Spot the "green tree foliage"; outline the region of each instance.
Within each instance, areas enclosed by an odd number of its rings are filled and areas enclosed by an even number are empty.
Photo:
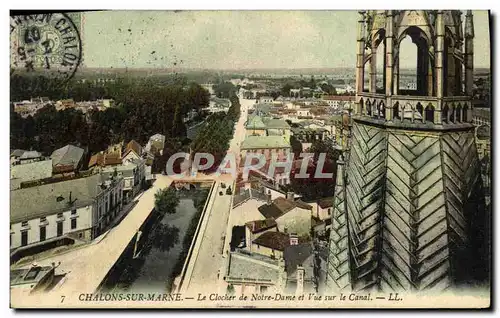
[[[177,105],[177,107],[175,107],[174,117],[172,127],[171,136],[178,137],[176,138],[181,138],[186,136],[186,127],[183,120],[183,115],[181,106]]]
[[[329,84],[324,83],[320,85],[321,89],[326,93],[332,95],[337,95],[337,93],[335,87]]]
[[[186,138],[186,127],[183,121],[186,114],[191,110],[197,110],[208,106],[209,100],[209,92],[196,83],[186,84],[178,81],[140,80],[133,81],[121,79],[99,86],[89,82],[81,83],[72,82],[55,92],[44,86],[42,81],[35,77],[29,78],[14,76],[12,81],[24,87],[28,87],[27,91],[11,90],[11,99],[16,100],[26,99],[32,96],[47,96],[53,99],[66,98],[70,97],[76,100],[93,100],[97,98],[108,97],[114,99],[117,106],[102,111],[90,110],[85,114],[78,110],[68,109],[61,111],[56,111],[54,106],[47,106],[40,110],[32,117],[23,118],[11,110],[10,116],[11,122],[11,148],[34,149],[49,154],[54,150],[69,143],[88,148],[90,154],[107,149],[108,145],[123,140],[128,141],[133,139],[141,144],[145,144],[150,136],[157,133],[182,139]]]
[[[290,92],[291,89],[296,88],[291,83],[287,83],[283,85],[281,89],[281,95],[284,96],[289,96]]]
[[[180,201],[178,197],[174,188],[170,187],[169,188],[163,189],[158,190],[155,194],[155,208],[159,213],[163,214],[167,213],[172,214],[176,212],[176,208]]]
[[[180,231],[178,227],[163,223],[159,222],[157,226],[151,231],[149,233],[145,247],[147,249],[154,247],[159,250],[163,252],[167,252],[179,242],[179,235]]]
[[[291,179],[291,184],[287,186],[294,192],[302,195],[305,200],[315,200],[324,197],[332,196],[334,192],[336,180],[336,162],[339,155],[339,151],[333,148],[331,142],[327,141],[318,141],[313,142],[313,143],[307,152],[315,154],[312,164],[308,167],[307,172],[309,174],[309,178],[295,178],[293,173]],[[321,153],[325,153],[325,159],[321,172],[326,173],[333,173],[333,178],[314,178],[316,170],[320,165],[318,161]]]
[[[290,143],[292,150],[293,154],[294,152],[294,157],[297,158],[299,157],[300,153],[304,152],[303,151],[302,143],[294,136],[290,136]]]
[[[214,85],[213,84],[213,89],[217,97],[222,98],[229,98],[236,93],[236,87],[230,82],[221,82],[221,83]]]
[[[239,119],[240,113],[240,105],[238,97],[235,94],[230,97],[231,105],[227,113],[216,113],[208,117],[206,124],[201,130],[191,144],[192,153],[208,153],[214,156],[215,160],[211,170],[212,171],[216,170],[226,154],[229,147],[229,143],[233,136],[235,122]]]

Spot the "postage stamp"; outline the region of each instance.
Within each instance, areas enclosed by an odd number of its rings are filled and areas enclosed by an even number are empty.
[[[492,208],[490,17],[488,11],[452,10],[285,11],[109,11],[15,14],[10,18],[10,300],[13,308],[396,308],[487,308],[491,306]]]
[[[61,13],[46,13],[44,14],[39,14],[20,16],[11,16],[10,26],[11,44],[11,73],[20,69],[26,72],[44,76],[56,83],[63,84],[70,79],[75,73],[81,61],[82,55],[82,45],[79,31],[73,21],[67,14]]]

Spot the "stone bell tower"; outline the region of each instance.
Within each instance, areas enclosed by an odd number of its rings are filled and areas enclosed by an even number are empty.
[[[336,190],[329,247],[327,286],[330,290],[357,290],[399,291],[442,290],[462,285],[475,284],[489,279],[488,261],[484,256],[490,253],[483,229],[487,224],[472,120],[473,46],[474,33],[472,11],[466,11],[464,24],[461,11],[388,11],[360,11],[358,24],[356,78],[356,104],[350,123],[349,138],[338,166]],[[399,86],[403,77],[400,68],[400,43],[408,35],[417,48],[416,84],[412,88]],[[377,70],[377,50],[383,50],[383,69]],[[381,79],[381,85],[377,86],[377,78]],[[369,82],[365,89],[365,78]]]

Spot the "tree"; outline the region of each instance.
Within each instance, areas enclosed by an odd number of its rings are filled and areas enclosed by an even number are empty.
[[[173,124],[171,132],[172,137],[180,138],[185,137],[187,132],[186,127],[184,123],[181,108],[178,104],[176,108],[175,106],[175,111],[174,115]]]
[[[311,89],[315,89],[316,87],[316,82],[314,76],[315,75],[311,75],[310,81],[309,82],[309,86]]]
[[[315,200],[324,197],[332,196],[335,190],[336,178],[336,161],[340,153],[339,151],[335,149],[329,141],[322,141],[318,140],[313,142],[308,152],[314,154],[313,161],[307,170],[308,178],[296,178],[294,173],[292,173],[290,189],[297,193],[302,195],[305,200]],[[321,173],[333,173],[333,178],[315,178],[316,170],[322,167]],[[325,160],[322,164],[319,160],[321,152],[325,154]]]
[[[154,247],[158,249],[163,252],[167,252],[179,242],[179,235],[180,231],[178,227],[165,224],[159,222],[155,229],[149,233],[147,243],[148,247]]]
[[[236,93],[236,87],[230,82],[223,82],[213,86],[213,89],[217,97],[222,98],[229,98],[234,94]]]
[[[180,201],[178,197],[174,188],[171,187],[164,189],[159,189],[155,195],[155,209],[162,214],[169,213],[167,214],[172,214],[176,212],[176,208]]]
[[[290,90],[294,88],[295,87],[291,84],[290,83],[286,83],[281,89],[281,95],[284,96],[289,96],[290,94]]]
[[[337,95],[337,93],[335,87],[329,84],[325,83],[324,83],[320,85],[321,89],[326,93],[330,95]]]
[[[290,144],[295,158],[298,158],[300,154],[303,150],[302,143],[293,135],[291,136],[290,137]]]

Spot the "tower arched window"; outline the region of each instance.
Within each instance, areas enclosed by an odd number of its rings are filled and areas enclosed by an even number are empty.
[[[424,118],[425,122],[434,122],[434,105],[433,107],[430,103],[425,109],[425,114]]]
[[[469,105],[465,104],[462,110],[462,121],[464,122],[468,122],[468,106]]]
[[[383,119],[387,118],[386,117],[386,108],[384,102],[380,102],[380,114]]]
[[[457,105],[459,106],[456,106],[455,111],[455,118],[456,122],[462,122],[462,117],[461,119],[462,114],[462,110],[461,105]]]
[[[449,121],[450,123],[454,123],[456,122],[455,115],[455,108],[454,104],[451,108],[450,106],[449,115]]]
[[[442,120],[443,123],[447,123],[449,122],[448,117],[449,108],[448,105],[445,105],[442,110],[441,116]]]
[[[417,103],[416,108],[416,113],[414,115],[414,119],[416,120],[423,121],[424,116],[423,111],[423,105],[422,107],[421,103]]]
[[[397,119],[395,118],[400,119],[399,106],[398,102],[397,104],[396,102],[393,107],[393,118],[395,119]]]
[[[367,110],[367,114],[368,116],[372,116],[372,111],[371,102],[368,100],[367,99],[366,106]]]

